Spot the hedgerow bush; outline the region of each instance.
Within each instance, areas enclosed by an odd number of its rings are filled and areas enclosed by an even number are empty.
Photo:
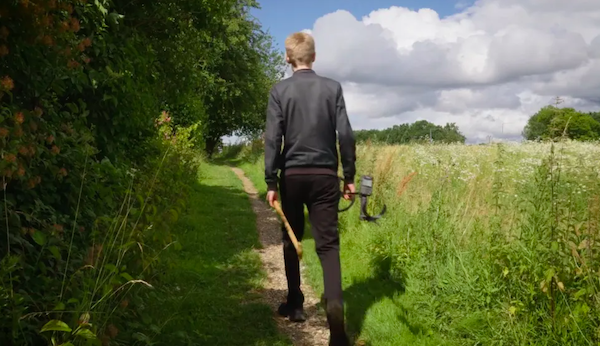
[[[0,345],[32,345],[129,344],[139,333],[129,322],[140,317],[138,302],[135,298],[137,289],[151,289],[153,278],[161,264],[160,255],[166,248],[179,246],[170,229],[185,208],[189,189],[196,181],[207,111],[205,90],[197,97],[198,84],[191,84],[186,92],[166,89],[164,85],[185,84],[190,76],[185,74],[167,75],[164,63],[173,61],[160,58],[158,34],[140,30],[111,8],[126,8],[125,2],[74,0],[7,0],[0,3],[0,225]],[[230,1],[204,5],[207,12],[232,13],[243,11]],[[160,33],[167,42],[180,28],[175,25]],[[216,69],[210,78],[229,83]],[[169,26],[171,22],[164,21],[154,27]],[[196,30],[194,36],[209,40]]]

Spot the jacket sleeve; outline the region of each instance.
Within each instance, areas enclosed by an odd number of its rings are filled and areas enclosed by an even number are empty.
[[[277,191],[278,181],[278,175],[279,165],[281,158],[281,150],[283,131],[283,116],[279,100],[275,88],[272,88],[269,95],[267,108],[265,136],[264,141],[265,181],[269,190]]]
[[[345,183],[354,183],[354,179],[356,172],[355,161],[356,163],[356,151],[354,134],[346,111],[345,100],[343,94],[343,90],[340,84],[338,84],[337,101],[336,128],[338,136],[339,145],[344,178]]]

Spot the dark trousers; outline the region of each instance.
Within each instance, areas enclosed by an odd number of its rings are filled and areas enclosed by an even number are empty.
[[[282,174],[280,181],[280,192],[282,208],[298,240],[302,240],[304,233],[304,205],[307,206],[317,253],[323,269],[324,289],[324,297],[327,301],[342,304],[341,268],[339,250],[338,215],[337,211],[340,197],[340,181],[337,176],[329,175],[303,174],[286,176]],[[287,301],[290,306],[301,307],[304,302],[304,297],[300,287],[300,272],[298,255],[285,229],[282,225],[285,267],[288,284],[288,292]]]

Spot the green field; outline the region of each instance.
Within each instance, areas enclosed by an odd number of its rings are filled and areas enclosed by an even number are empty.
[[[378,225],[359,222],[357,206],[341,215],[343,281],[349,329],[368,345],[596,345],[600,340],[600,321],[596,312],[600,306],[599,255],[600,181],[598,177],[600,147],[592,143],[563,142],[554,144],[537,143],[472,146],[456,145],[416,145],[396,146],[362,145],[358,147],[358,174],[374,175],[375,185],[372,212],[376,212],[385,201],[389,211]],[[260,143],[252,147],[236,148],[236,162],[261,190],[265,190]],[[309,280],[319,294],[323,291],[320,265],[310,236],[303,241]]]

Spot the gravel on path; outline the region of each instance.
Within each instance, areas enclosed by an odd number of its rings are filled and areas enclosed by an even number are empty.
[[[295,346],[328,346],[329,331],[327,321],[323,311],[319,307],[319,300],[311,287],[302,280],[302,289],[305,296],[305,311],[307,319],[304,323],[294,323],[276,313],[280,303],[285,301],[287,286],[283,256],[281,223],[276,212],[269,207],[267,203],[260,200],[258,191],[240,168],[232,168],[243,184],[245,192],[249,195],[253,210],[256,215],[257,229],[262,248],[255,250],[259,253],[267,277],[260,292],[264,302],[272,308],[274,317],[280,330],[289,336]],[[305,269],[301,262],[301,274]]]

